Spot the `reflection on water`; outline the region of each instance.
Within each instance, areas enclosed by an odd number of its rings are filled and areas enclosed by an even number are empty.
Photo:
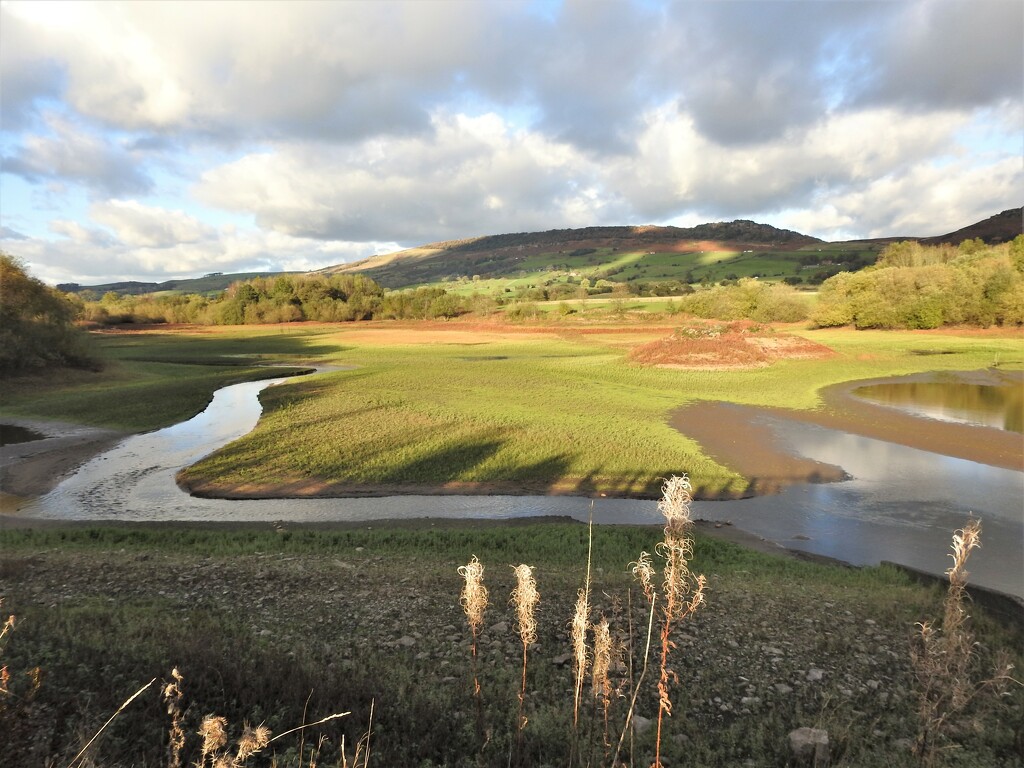
[[[4,446],[9,445],[34,441],[44,439],[46,436],[30,429],[14,425],[4,424],[0,424],[0,446]]]
[[[862,565],[889,560],[941,574],[947,567],[950,536],[972,513],[983,520],[982,548],[971,557],[971,582],[1024,596],[1024,473],[981,465],[798,422],[787,421],[766,414],[760,417],[791,450],[811,459],[843,467],[854,479],[841,483],[793,486],[778,495],[730,502],[696,502],[695,516],[716,520],[732,520],[738,527],[791,547]],[[179,489],[173,480],[176,471],[254,428],[260,414],[259,391],[284,379],[232,385],[217,392],[207,410],[190,421],[152,433],[131,437],[86,464],[51,492],[21,508],[24,516],[66,519],[141,521],[357,521],[422,518],[467,518],[490,519],[537,516],[567,516],[585,522],[591,502],[586,498],[510,496],[410,496],[346,499],[223,500],[194,498]],[[599,499],[595,507],[595,522],[602,524],[653,524],[661,521],[654,501]]]
[[[971,582],[1024,596],[1024,474],[811,425],[762,415],[762,419],[787,448],[811,459],[841,465],[854,479],[836,484],[792,486],[777,496],[734,502],[697,503],[700,514],[710,519],[731,520],[739,527],[793,548],[833,557],[859,565],[888,560],[940,574],[951,564],[948,555],[951,534],[972,515],[983,520],[982,548],[971,556]]]
[[[1024,388],[1019,384],[1003,386],[980,385],[961,382],[900,382],[865,386],[853,391],[856,396],[915,414],[946,421],[993,427],[1024,434]]]

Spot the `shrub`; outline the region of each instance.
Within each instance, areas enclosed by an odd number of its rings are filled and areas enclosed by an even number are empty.
[[[0,251],[0,351],[0,375],[10,375],[57,366],[92,367],[96,364],[86,352],[84,336],[74,325],[75,306],[61,294],[30,275],[13,256]]]

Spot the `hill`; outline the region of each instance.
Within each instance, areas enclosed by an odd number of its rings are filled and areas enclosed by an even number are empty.
[[[75,283],[57,284],[56,289],[69,293],[80,293],[88,291],[101,295],[108,292],[112,292],[124,295],[139,295],[168,292],[191,294],[204,294],[222,291],[235,282],[274,275],[295,274],[290,272],[267,272],[225,273],[213,272],[198,278],[190,278],[170,280],[159,283],[151,282],[127,281],[87,286],[83,286]]]
[[[996,244],[1009,241],[1024,233],[1024,207],[1008,209],[987,219],[970,225],[944,235],[920,239],[921,244],[934,245],[946,243],[957,244],[967,239],[979,238],[988,244]]]
[[[537,233],[515,233],[433,243],[356,262],[323,268],[320,273],[362,272],[386,287],[395,288],[471,279],[477,282],[496,279],[554,280],[560,275],[621,282],[641,279],[697,282],[708,273],[737,271],[737,277],[750,272],[759,255],[791,255],[800,250],[824,245],[823,241],[807,235],[745,220],[711,223],[689,228],[650,226],[617,226],[554,230]],[[766,272],[775,267],[766,263]]]
[[[631,292],[671,295],[685,291],[687,285],[751,277],[800,285],[815,285],[841,271],[856,271],[873,263],[887,244],[901,240],[918,240],[924,244],[955,243],[978,236],[987,243],[1007,242],[1023,232],[1024,208],[1014,208],[940,237],[892,237],[829,243],[804,234],[746,220],[710,223],[688,228],[655,226],[609,226],[503,234],[438,242],[319,269],[311,274],[364,274],[386,288],[397,289],[422,286],[440,286],[459,294],[482,293],[510,298],[555,299],[611,292],[614,284],[629,286]],[[165,292],[209,294],[224,290],[233,282],[288,273],[212,273],[200,278],[172,280],[160,283],[121,282],[90,286],[65,283],[57,289],[77,293],[140,295]]]

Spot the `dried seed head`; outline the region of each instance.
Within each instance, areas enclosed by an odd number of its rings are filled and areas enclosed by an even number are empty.
[[[483,623],[483,615],[488,603],[488,593],[483,583],[484,567],[474,554],[469,563],[458,568],[458,573],[463,577],[465,582],[461,597],[461,603],[466,614],[468,623],[473,634],[477,634]]]
[[[683,534],[691,522],[690,512],[691,496],[691,486],[686,475],[681,477],[673,476],[664,483],[662,490],[663,496],[658,505],[659,510],[666,520],[665,536],[674,538]]]
[[[645,596],[649,602],[653,600],[655,595],[654,580],[655,573],[652,562],[651,555],[645,551],[642,551],[637,561],[631,564],[633,576],[640,581]]]
[[[513,568],[517,580],[517,584],[512,593],[511,600],[517,614],[518,631],[524,646],[536,642],[536,631],[535,608],[539,598],[531,566],[522,564]]]
[[[611,666],[612,654],[612,642],[609,623],[605,617],[594,627],[594,658],[592,670],[592,689],[594,697],[608,699],[612,691],[609,674]]]
[[[262,725],[252,728],[247,723],[244,727],[242,737],[239,739],[238,750],[235,760],[235,765],[241,765],[249,757],[263,749],[269,742],[271,734],[270,730],[266,727]]]
[[[949,556],[953,558],[954,564],[946,573],[952,583],[966,583],[968,574],[964,568],[971,551],[980,546],[981,521],[972,518],[964,528],[955,531],[952,542],[952,552]]]
[[[203,739],[202,752],[203,758],[223,748],[227,743],[227,736],[226,729],[227,723],[226,718],[220,716],[206,715],[202,722],[198,734]]]

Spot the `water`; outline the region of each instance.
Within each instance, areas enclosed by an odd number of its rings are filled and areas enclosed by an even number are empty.
[[[14,425],[6,424],[0,424],[0,446],[3,446],[40,440],[45,438],[46,436],[30,429]]]
[[[1024,434],[1024,387],[1018,383],[1004,386],[985,385],[962,382],[899,382],[864,386],[853,391],[855,395],[879,404],[899,409],[917,415],[945,421],[992,427]]]
[[[735,501],[694,503],[694,516],[723,521],[793,548],[841,559],[856,564],[874,564],[886,559],[941,574],[948,565],[950,534],[973,514],[983,520],[983,547],[971,556],[971,582],[1024,596],[1024,474],[766,415],[759,416],[789,450],[815,460],[843,467],[854,479],[840,483],[792,486],[779,495]],[[219,390],[206,410],[191,420],[157,432],[131,437],[79,468],[50,493],[19,509],[24,516],[77,520],[158,521],[276,521],[309,522],[433,518],[498,519],[537,516],[564,516],[585,522],[589,513],[589,498],[532,496],[398,496],[377,498],[233,500],[193,498],[175,485],[175,472],[254,428],[261,412],[257,393],[286,379],[238,384]],[[600,524],[655,524],[661,521],[654,501],[598,499],[594,521]]]

